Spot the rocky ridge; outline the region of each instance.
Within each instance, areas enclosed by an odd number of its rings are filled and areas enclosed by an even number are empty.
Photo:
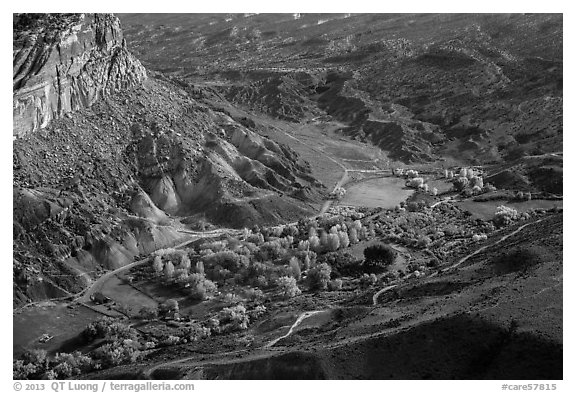
[[[14,15],[13,82],[14,93],[13,106],[14,136],[20,137],[47,126],[51,120],[82,108],[89,107],[100,98],[116,91],[136,86],[146,79],[146,71],[140,63],[127,49],[119,19],[112,15],[97,14],[93,15],[63,15],[58,18],[54,14],[49,22],[39,18],[30,21],[30,16]]]
[[[15,23],[15,37],[35,37],[34,45],[15,44],[15,106],[23,110],[14,114],[13,165],[14,286],[15,304],[77,293],[104,269],[118,268],[157,249],[177,244],[188,235],[180,230],[198,229],[212,224],[238,227],[296,219],[312,213],[307,202],[321,191],[321,185],[309,175],[310,167],[290,148],[259,135],[246,124],[221,111],[217,111],[194,99],[194,92],[152,71],[148,73],[127,50],[117,18],[110,15],[45,16]],[[76,54],[70,61],[72,71],[60,72],[67,62],[55,62],[64,49]]]

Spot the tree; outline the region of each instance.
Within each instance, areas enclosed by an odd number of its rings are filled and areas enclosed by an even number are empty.
[[[183,254],[185,255],[182,255],[179,267],[182,269],[184,269],[187,271],[189,271],[191,267],[191,263],[190,259],[187,254]]]
[[[305,271],[309,270],[311,265],[311,259],[309,255],[309,253],[307,253],[304,259],[304,267]]]
[[[165,264],[164,269],[164,274],[166,278],[172,278],[175,269],[171,261],[169,261]]]
[[[340,246],[340,239],[338,235],[339,234],[331,233],[328,236],[327,246],[328,250],[333,251],[337,251]]]
[[[165,306],[166,310],[171,311],[178,312],[180,308],[178,306],[178,300],[174,299],[169,299],[164,302],[164,308]]]
[[[326,248],[328,245],[328,234],[323,230],[321,230],[320,237],[320,245],[324,248]]]
[[[298,250],[303,251],[308,251],[310,248],[310,241],[308,240],[301,240],[298,245]]]
[[[298,288],[296,280],[294,277],[283,276],[278,279],[278,286],[284,298],[291,298],[297,296],[301,294],[301,290]]]
[[[160,274],[163,270],[164,269],[164,265],[162,261],[161,256],[158,255],[154,257],[153,264],[153,268],[156,274]]]
[[[321,247],[322,248],[320,240],[318,236],[311,236],[309,239],[310,249],[315,251],[317,252],[321,251]]]
[[[382,244],[377,244],[364,248],[364,267],[366,271],[374,273],[380,273],[386,271],[388,266],[394,262],[396,257],[396,251],[388,245]]]
[[[350,245],[350,241],[348,235],[349,234],[345,231],[340,231],[338,234],[340,245],[341,248],[346,248]]]
[[[453,182],[454,189],[459,192],[463,191],[468,185],[469,184],[469,180],[465,177],[457,177]]]
[[[359,242],[357,230],[355,227],[351,227],[350,229],[349,227],[349,240],[351,244],[355,244]]]
[[[297,257],[292,257],[289,262],[289,266],[291,270],[293,278],[294,277],[298,282],[301,278],[301,272],[300,263]]]
[[[325,290],[329,281],[330,281],[331,267],[326,263],[322,263],[313,268],[309,272],[308,277],[310,288],[313,290]]]
[[[196,264],[196,265],[195,269],[197,273],[203,275],[205,274],[204,263],[202,261],[198,261]]]

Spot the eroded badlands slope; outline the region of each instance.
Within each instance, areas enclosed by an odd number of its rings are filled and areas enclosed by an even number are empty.
[[[288,147],[258,135],[225,113],[215,111],[193,99],[186,87],[178,86],[153,72],[147,73],[126,47],[118,19],[111,15],[75,15],[31,16],[15,18],[14,77],[14,133],[13,158],[14,180],[14,278],[15,302],[65,295],[79,291],[100,268],[114,268],[132,261],[135,256],[173,244],[186,235],[178,229],[197,228],[211,223],[237,227],[295,219],[312,211],[304,200],[313,200],[321,187],[309,174],[309,166]]]

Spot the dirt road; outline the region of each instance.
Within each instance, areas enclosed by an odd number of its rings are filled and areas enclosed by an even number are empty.
[[[441,272],[443,273],[455,268],[456,268],[474,256],[480,253],[488,248],[493,247],[499,244],[509,238],[515,235],[527,227],[531,225],[535,224],[544,220],[544,218],[538,220],[524,224],[512,232],[508,234],[503,236],[495,242],[490,244],[485,245],[479,248],[473,252],[461,258],[455,263],[439,271],[433,273],[428,276],[430,278],[436,276]],[[378,299],[381,294],[386,292],[398,286],[400,284],[395,284],[384,288],[375,293],[373,297],[373,304],[375,307],[378,303]]]

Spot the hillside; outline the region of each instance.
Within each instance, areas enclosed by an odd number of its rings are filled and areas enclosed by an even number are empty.
[[[556,380],[563,378],[563,15],[555,14],[13,14],[13,377],[19,379],[454,379]]]
[[[15,16],[15,24],[18,28],[14,59],[14,134],[18,136],[13,147],[14,191],[14,275],[16,304],[29,299],[36,300],[78,292],[98,270],[130,262],[134,256],[173,244],[187,234],[178,231],[212,224],[239,227],[296,219],[312,212],[308,202],[316,201],[323,186],[309,175],[310,166],[288,147],[257,134],[225,113],[213,110],[193,98],[190,91],[153,72],[146,72],[128,50],[116,16],[62,16],[61,21],[49,20],[45,27],[39,18],[30,27]]]
[[[373,143],[389,153],[391,158],[405,163],[434,161],[449,157],[464,163],[479,164],[507,161],[512,154],[527,155],[553,152],[562,150],[562,16],[557,14],[504,15],[448,14],[386,14],[368,15],[342,14],[318,15],[314,14],[168,15],[127,14],[120,16],[126,27],[126,34],[142,61],[150,67],[201,85],[207,80],[233,102],[282,119],[299,121],[326,114],[344,123],[341,130],[350,137]],[[198,57],[186,56],[189,52],[198,53]]]

